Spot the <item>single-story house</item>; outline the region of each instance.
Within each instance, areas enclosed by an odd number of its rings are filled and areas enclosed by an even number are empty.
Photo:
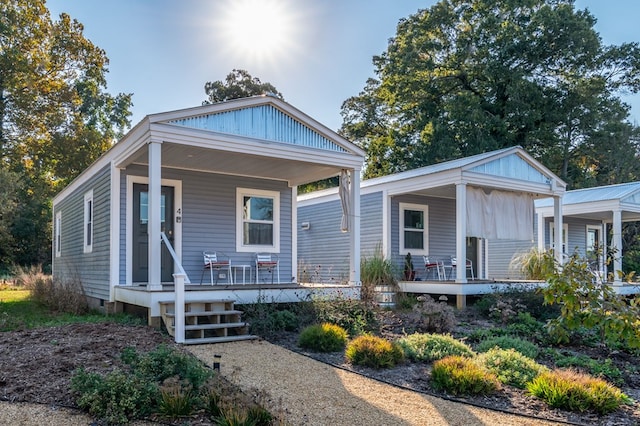
[[[614,285],[622,285],[621,276],[615,271],[621,271],[623,262],[622,223],[640,220],[640,182],[627,183],[567,191],[563,198],[562,209],[563,215],[562,252],[566,254],[577,253],[587,258],[592,257],[592,267],[606,280],[609,272],[614,272]],[[537,226],[537,236],[538,248],[542,250],[555,247],[554,238],[553,200],[548,198],[536,200]],[[612,249],[614,253],[612,265],[607,265],[602,256],[596,253],[606,253]],[[611,230],[612,239],[608,247],[607,229],[608,225]]]
[[[464,295],[491,291],[495,281],[508,275],[507,267],[516,248],[534,245],[534,199],[551,197],[557,224],[562,225],[561,201],[567,185],[520,147],[511,147],[377,178],[365,180],[361,183],[360,198],[361,228],[360,245],[363,256],[371,256],[378,250],[402,269],[406,254],[411,253],[419,281],[400,283],[404,291],[458,295],[458,305],[464,305]],[[298,253],[304,275],[300,280],[337,281],[347,278],[349,245],[348,236],[339,233],[341,213],[339,189],[333,188],[298,196]],[[468,259],[469,268],[452,268],[451,257],[458,259]],[[426,269],[422,256],[427,256],[439,267]]]
[[[359,177],[364,157],[363,150],[289,104],[273,96],[266,95],[240,99],[174,111],[148,115],[53,199],[53,276],[61,280],[78,279],[87,297],[97,305],[121,309],[135,306],[147,309],[150,323],[159,323],[161,304],[173,300],[178,278],[186,284],[186,300],[233,300],[240,304],[259,300],[285,300],[301,293],[297,285],[297,185],[341,175],[347,176],[345,194],[351,206],[351,248],[344,253],[349,264],[348,283],[359,284],[360,252],[355,237],[358,226]],[[256,253],[264,253],[279,264],[266,271],[256,271]],[[224,267],[216,263],[204,264],[204,251],[215,251]],[[212,271],[204,271],[204,265],[215,270],[215,280]]]

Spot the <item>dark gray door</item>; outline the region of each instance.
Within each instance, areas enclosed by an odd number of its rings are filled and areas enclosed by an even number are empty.
[[[148,283],[148,184],[133,184],[133,247],[132,278],[133,282]],[[161,191],[161,231],[166,234],[172,245],[174,237],[174,221],[173,217],[174,191],[173,187],[162,186]],[[161,259],[161,280],[164,282],[173,282],[173,260],[165,244],[162,244]]]

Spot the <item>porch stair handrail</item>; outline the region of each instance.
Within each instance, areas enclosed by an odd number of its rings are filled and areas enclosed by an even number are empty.
[[[173,259],[175,264],[177,265],[178,269],[177,273],[184,275],[185,279],[185,284],[190,284],[191,282],[176,254],[168,238],[164,232],[161,232],[161,237]]]

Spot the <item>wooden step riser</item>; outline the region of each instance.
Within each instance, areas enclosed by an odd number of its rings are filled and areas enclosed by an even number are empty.
[[[185,343],[193,344],[202,343],[211,343],[236,340],[242,340],[256,337],[248,335],[248,324],[239,320],[243,311],[234,309],[235,301],[223,300],[211,300],[209,301],[195,301],[185,302]],[[175,309],[173,302],[160,302],[161,315],[169,334],[175,337]]]

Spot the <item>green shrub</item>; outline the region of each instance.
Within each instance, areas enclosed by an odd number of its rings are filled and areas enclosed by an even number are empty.
[[[449,356],[434,362],[431,374],[431,381],[434,388],[457,395],[469,395],[488,394],[500,389],[500,383],[495,375],[486,371],[471,359],[463,356]]]
[[[379,337],[370,335],[362,335],[351,341],[347,346],[345,353],[347,360],[356,365],[361,365],[376,368],[391,368],[403,361],[403,350],[396,344]]]
[[[161,383],[165,380],[171,377],[178,376],[183,380],[187,380],[195,389],[199,389],[212,375],[212,371],[207,368],[196,358],[177,349],[174,349],[166,345],[159,345],[156,349],[143,355],[136,354],[134,350],[129,349],[123,352],[121,356],[122,361],[134,368],[135,374],[154,382]]]
[[[326,322],[338,325],[345,329],[350,336],[355,336],[378,331],[378,326],[377,319],[374,311],[365,303],[359,300],[341,299],[325,300],[317,299],[312,301],[316,315],[316,323],[322,323]]]
[[[617,346],[621,344],[628,348],[640,348],[640,334],[638,330],[640,322],[640,299],[637,298],[629,302],[623,297],[617,294],[612,286],[599,284],[594,280],[586,259],[574,253],[561,268],[548,277],[548,286],[542,289],[547,304],[558,305],[560,309],[560,315],[548,322],[548,331],[558,343],[565,343],[569,341],[572,332],[581,328],[597,330],[602,342],[608,345]]]
[[[419,361],[428,362],[444,358],[448,356],[455,355],[470,357],[474,355],[473,350],[467,345],[449,335],[431,334],[420,334],[416,333],[400,339],[397,342],[402,349],[406,357],[415,361]]]
[[[509,334],[540,340],[545,336],[546,332],[544,323],[535,319],[529,312],[519,312],[516,316],[511,323],[510,323],[505,327],[505,331]]]
[[[300,334],[298,344],[300,347],[320,352],[334,352],[344,350],[347,340],[347,332],[340,326],[328,323],[307,326]]]
[[[609,384],[604,380],[570,370],[554,370],[540,375],[527,385],[527,389],[533,395],[543,400],[552,407],[565,409],[579,412],[592,411],[602,415],[615,411],[623,404],[632,403],[631,399],[617,388]]]
[[[298,328],[298,319],[295,313],[288,310],[280,310],[272,313],[271,316],[271,321],[273,325],[273,328],[277,330],[294,331]]]
[[[585,370],[591,375],[605,378],[617,384],[621,384],[624,383],[622,372],[614,365],[612,360],[608,358],[604,360],[597,360],[584,355],[564,355],[556,351],[553,355],[555,365],[560,368],[571,367],[577,367]]]
[[[136,375],[131,375],[119,370],[114,371],[104,376],[94,373],[89,373],[80,368],[73,376],[71,382],[71,390],[78,394],[77,403],[79,407],[86,410],[92,415],[104,420],[110,424],[122,424],[134,419],[145,417],[156,407],[159,396],[159,392],[156,383],[150,382]]]
[[[496,375],[500,382],[506,384],[519,388],[524,389],[529,382],[543,372],[547,371],[547,368],[537,363],[532,359],[513,349],[507,349],[493,348],[479,355],[476,360],[480,365],[490,372]]]
[[[525,356],[529,358],[534,359],[538,356],[539,350],[538,346],[531,342],[517,337],[507,336],[491,337],[483,341],[477,346],[477,352],[486,352],[495,347],[503,349],[513,349]]]
[[[196,400],[190,383],[182,383],[177,376],[165,380],[160,388],[160,393],[159,410],[162,415],[172,418],[186,416],[190,415],[194,410],[196,404]]]

